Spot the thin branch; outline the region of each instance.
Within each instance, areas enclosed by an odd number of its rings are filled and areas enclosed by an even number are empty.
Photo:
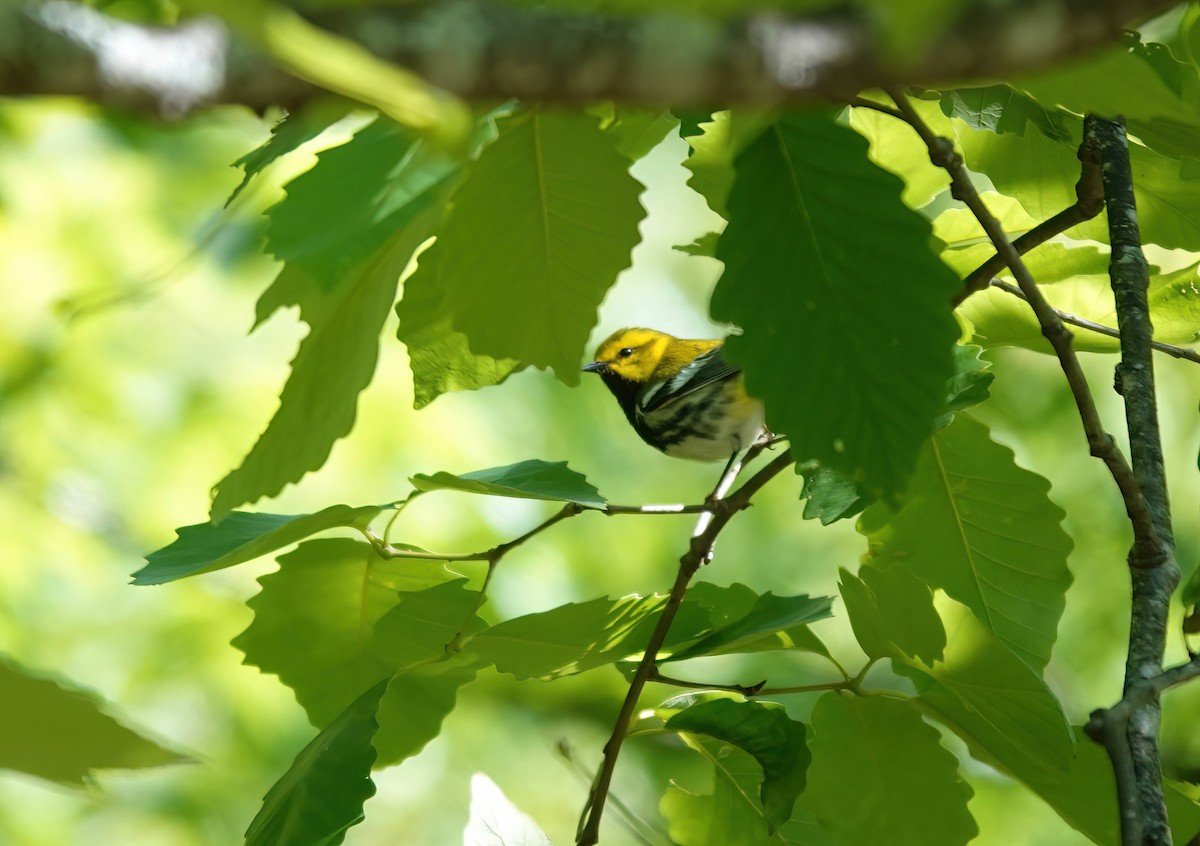
[[[1012,246],[1018,254],[1023,255],[1069,229],[1097,216],[1104,209],[1104,196],[1098,154],[1085,137],[1079,148],[1077,155],[1081,163],[1080,177],[1075,188],[1077,200],[1075,204],[1039,224],[1013,241]],[[966,277],[962,288],[951,302],[955,308],[973,294],[988,287],[994,276],[1008,264],[999,248],[994,255]]]
[[[763,687],[752,695],[759,696],[765,696],[806,693],[812,692],[838,690],[848,690],[853,688],[854,684],[853,680],[840,680],[831,682],[785,687]]]
[[[905,116],[898,110],[893,107],[887,105],[861,96],[855,96],[846,100],[847,104],[854,107],[863,108],[879,112],[899,120],[907,122]]]
[[[520,537],[488,549],[474,552],[434,552],[410,549],[392,545],[386,540],[400,511],[422,491],[415,491],[412,495],[396,504],[396,512],[388,521],[383,538],[368,528],[361,531],[383,559],[402,559],[456,561],[495,561],[512,549],[560,521],[587,511],[594,511],[608,516],[696,514],[709,512],[710,506],[706,504],[650,504],[638,506],[607,504],[602,507],[569,502],[556,514]]]
[[[1055,308],[1055,314],[1065,323],[1116,339],[1121,338],[1118,330],[1077,316]],[[1151,346],[1155,350],[1176,358],[1200,363],[1200,353],[1193,350],[1156,341],[1151,341]],[[990,286],[1025,300],[1024,294],[1018,286],[999,279],[991,279]]]
[[[682,602],[689,583],[696,572],[711,556],[716,537],[734,515],[748,506],[752,497],[768,482],[795,461],[787,450],[767,464],[732,494],[724,494],[732,485],[743,465],[750,462],[766,447],[756,444],[741,461],[731,461],[709,499],[710,507],[699,519],[687,550],[681,557],[677,576],[628,689],[609,740],[604,747],[603,760],[582,814],[576,840],[578,846],[594,846],[598,843],[600,822],[608,795],[618,756],[642,691],[656,669],[657,657]]]
[[[1112,437],[1104,428],[1084,374],[1072,346],[1072,335],[1046,300],[997,218],[989,211],[972,182],[962,159],[949,139],[940,137],[930,129],[902,92],[889,90],[898,108],[921,137],[929,150],[931,161],[951,175],[953,195],[970,209],[1011,271],[1037,318],[1043,334],[1054,348],[1078,409],[1091,453],[1105,462],[1118,487],[1128,515],[1134,528],[1135,544],[1139,557],[1151,556],[1158,543],[1156,530],[1141,490],[1128,463]]]
[[[689,681],[663,675],[655,666],[651,671],[647,681],[688,689],[699,690],[717,690],[733,692],[747,697],[756,695],[763,691],[766,680],[751,685],[729,684],[713,684]]]
[[[520,536],[486,550],[468,553],[448,553],[406,549],[390,545],[369,528],[361,530],[381,558],[388,559],[405,559],[455,561],[487,561],[489,565],[489,577],[491,568],[508,552],[561,521],[579,514],[588,509],[578,503],[568,503],[552,516]]]

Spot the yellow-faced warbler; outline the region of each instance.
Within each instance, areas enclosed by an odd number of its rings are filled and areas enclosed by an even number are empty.
[[[686,340],[644,327],[618,330],[600,345],[593,361],[583,367],[583,371],[598,373],[618,402],[633,428],[644,441],[670,456],[702,460],[730,459],[736,452],[754,443],[763,433],[763,405],[746,393],[741,372],[721,357],[722,342],[711,340]]]

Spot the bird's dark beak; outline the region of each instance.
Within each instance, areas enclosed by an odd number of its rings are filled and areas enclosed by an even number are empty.
[[[594,361],[585,365],[581,368],[583,372],[601,373],[605,372],[609,367],[608,363],[599,361]]]

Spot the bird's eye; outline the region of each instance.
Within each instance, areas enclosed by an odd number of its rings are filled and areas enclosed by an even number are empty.
[[[630,357],[634,351],[632,348],[624,348],[619,350],[616,357],[621,359]]]

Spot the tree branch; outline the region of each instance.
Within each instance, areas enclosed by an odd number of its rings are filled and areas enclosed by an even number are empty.
[[[1120,339],[1120,332],[1116,329],[1077,316],[1056,308],[1054,312],[1064,323],[1076,326],[1092,332],[1116,339]],[[1152,340],[1151,347],[1155,350],[1179,359],[1200,363],[1200,355],[1197,351]],[[1019,287],[999,279],[991,279],[990,286],[998,289],[1024,300],[1025,296]]]
[[[734,515],[748,506],[752,497],[769,481],[794,462],[792,455],[786,451],[764,466],[735,492],[725,495],[743,466],[759,454],[766,445],[755,445],[741,461],[732,461],[726,469],[709,499],[709,508],[699,519],[687,550],[681,557],[676,579],[632,679],[609,740],[604,747],[603,760],[584,808],[576,838],[577,846],[595,846],[599,839],[599,828],[619,753],[641,694],[646,684],[656,672],[657,657],[682,602],[689,583],[699,568],[710,559],[717,536]]]
[[[888,59],[885,28],[856,9],[837,9],[805,16],[762,13],[727,19],[690,14],[681,3],[661,12],[607,17],[557,6],[510,5],[482,0],[439,0],[431,2],[310,12],[313,24],[360,44],[379,57],[416,72],[435,87],[475,101],[522,100],[579,104],[602,99],[681,106],[806,103],[845,98],[870,87],[916,83],[931,86],[962,79],[1002,77],[1064,60],[1114,42],[1131,22],[1158,14],[1174,4],[1173,0],[1032,0],[1022,3],[970,2],[947,28],[911,57]],[[0,3],[0,96],[81,96],[105,104],[176,116],[202,103],[239,103],[259,111],[275,105],[295,109],[323,93],[316,86],[284,73],[247,40],[231,34],[216,20],[187,20],[175,28],[147,27],[115,20],[70,0],[55,0],[40,7]]]
[[[1132,582],[1131,627],[1122,702],[1104,716],[1104,745],[1117,772],[1133,770],[1134,786],[1118,781],[1123,844],[1142,846],[1168,846],[1172,842],[1163,790],[1158,745],[1160,685],[1182,681],[1196,674],[1189,663],[1165,680],[1162,668],[1171,595],[1180,578],[1174,558],[1174,545],[1157,408],[1151,342],[1153,328],[1148,301],[1149,270],[1141,246],[1124,121],[1089,117],[1085,122],[1085,135],[1091,138],[1101,157],[1111,247],[1110,277],[1115,299],[1121,342],[1121,356],[1114,387],[1124,398],[1133,472],[1153,524],[1153,535],[1147,538],[1144,527],[1135,526],[1135,541],[1129,556]]]
[[[947,170],[952,180],[952,194],[970,209],[1009,268],[1037,318],[1043,334],[1052,345],[1068,383],[1081,419],[1091,454],[1104,462],[1118,486],[1128,516],[1134,528],[1135,546],[1139,558],[1151,556],[1158,543],[1156,529],[1141,490],[1128,463],[1112,437],[1104,428],[1084,374],[1072,346],[1073,337],[1041,292],[998,219],[990,213],[971,180],[964,163],[949,139],[937,136],[924,121],[902,92],[889,88],[889,95],[926,144],[932,163]]]

